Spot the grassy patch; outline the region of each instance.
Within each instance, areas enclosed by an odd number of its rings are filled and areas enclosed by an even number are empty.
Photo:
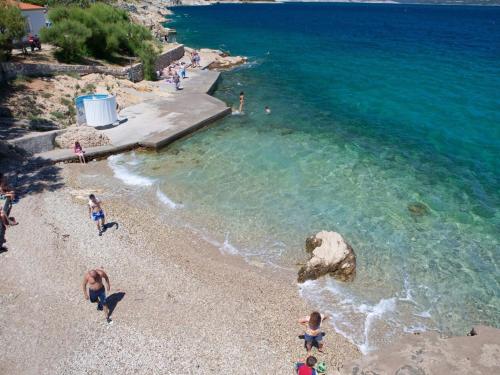
[[[61,104],[70,107],[68,106],[72,105],[72,101],[66,98],[61,98],[60,101]]]
[[[49,114],[54,118],[58,120],[61,120],[67,117],[66,116],[65,114],[58,111],[54,111]]]
[[[31,121],[36,122],[40,122],[45,121],[47,120],[37,115],[32,115],[32,114],[28,116],[28,119]]]
[[[73,117],[76,116],[76,110],[74,106],[72,105],[70,106],[68,106],[68,114],[71,118],[75,118]]]
[[[88,83],[82,90],[83,93],[94,93],[96,89],[96,86],[94,84]]]
[[[47,92],[43,92],[42,94],[41,92],[41,96],[46,99],[50,98],[54,95],[52,94]]]
[[[29,77],[22,75],[18,75],[15,79],[11,81],[11,85],[16,88],[21,88],[26,86],[26,83],[28,83],[32,81],[33,80]]]

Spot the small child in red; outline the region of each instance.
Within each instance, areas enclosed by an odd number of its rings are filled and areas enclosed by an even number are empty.
[[[306,363],[296,363],[296,365],[297,375],[317,375],[316,369],[314,368],[317,362],[317,360],[314,356],[310,356],[306,359]]]

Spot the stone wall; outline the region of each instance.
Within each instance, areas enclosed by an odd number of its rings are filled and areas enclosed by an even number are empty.
[[[182,58],[185,54],[184,45],[180,45],[167,51],[160,55],[156,61],[155,70],[161,70],[168,66],[173,62],[178,60]]]
[[[32,76],[45,76],[54,74],[67,73],[89,74],[94,73],[100,73],[107,74],[119,77],[127,78],[127,73],[126,69],[120,68],[111,68],[103,66],[79,65],[49,64],[39,64],[21,63],[5,62],[0,64],[3,71],[3,79],[6,80],[14,79],[17,75]]]
[[[185,55],[184,45],[179,45],[159,55],[156,62],[155,67],[155,71],[160,71],[171,64],[171,63],[180,59]],[[143,80],[143,73],[142,64],[139,63],[132,66],[127,70],[128,77],[131,81],[135,82]]]
[[[21,63],[5,62],[0,64],[0,81],[14,79],[17,75],[34,76],[43,76],[64,73],[75,73],[85,75],[85,74],[98,73],[106,74],[121,78],[127,78],[134,82],[143,80],[143,73],[142,64],[137,64],[124,68],[113,68],[104,66],[92,65],[76,65],[54,64],[31,64]],[[174,61],[178,60],[184,56],[184,45],[178,45],[161,54],[158,58],[156,64],[156,70],[160,70],[169,65]]]
[[[38,133],[34,133],[9,141],[9,143],[24,150],[25,151],[31,154],[35,154],[52,150],[54,146],[55,137],[64,132],[66,130],[57,130],[51,131]]]

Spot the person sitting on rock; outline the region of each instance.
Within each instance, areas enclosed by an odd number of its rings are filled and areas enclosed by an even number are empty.
[[[78,141],[76,141],[74,145],[74,153],[78,156],[80,163],[86,164],[85,156],[85,152],[82,147]]]
[[[323,315],[316,311],[315,311],[309,316],[299,319],[299,323],[305,326],[304,338],[306,345],[307,354],[309,357],[314,341],[318,346],[318,351],[323,353],[323,342],[322,344],[323,335],[320,329],[322,321],[323,321],[329,317]]]

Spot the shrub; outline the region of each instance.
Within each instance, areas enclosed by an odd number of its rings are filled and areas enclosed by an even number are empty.
[[[155,79],[154,63],[158,53],[158,49],[154,43],[151,33],[147,28],[130,22],[128,15],[125,11],[102,3],[95,3],[86,8],[81,8],[76,6],[56,7],[49,12],[49,17],[53,24],[51,28],[42,32],[42,39],[61,48],[59,57],[63,60],[69,62],[77,61],[85,56],[91,56],[112,61],[123,55],[132,56],[139,56],[144,66],[144,74],[147,79]]]
[[[12,80],[12,85],[16,87],[24,86],[26,82],[27,83],[28,83],[32,81],[32,78],[29,77],[24,75],[17,75],[13,81]]]
[[[66,98],[62,98],[61,97],[60,102],[63,105],[70,106],[72,103],[72,101]]]
[[[138,54],[140,58],[143,65],[144,79],[153,81],[157,79],[155,67],[155,63],[158,56],[158,53],[155,44],[144,44],[144,46],[139,50]]]
[[[4,61],[9,59],[11,55],[14,40],[19,40],[26,34],[26,21],[22,15],[20,10],[15,6],[10,5],[3,1],[0,4],[0,61]]]
[[[66,115],[63,113],[58,111],[54,111],[49,114],[55,119],[58,120],[62,120],[66,118]]]
[[[96,87],[94,84],[89,83],[85,86],[83,87],[82,92],[85,93],[93,93],[95,91]]]
[[[70,105],[68,105],[68,116],[70,116],[70,120],[73,120],[76,115],[76,110],[74,105],[72,104]]]
[[[91,35],[91,30],[79,22],[69,19],[62,19],[49,28],[43,28],[41,31],[41,35],[43,40],[59,47],[58,55],[63,61],[70,62],[75,62],[80,61],[82,57],[86,54],[86,47],[85,43],[87,38]]]

